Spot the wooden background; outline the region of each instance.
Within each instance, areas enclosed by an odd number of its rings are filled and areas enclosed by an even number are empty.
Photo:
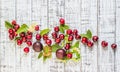
[[[120,29],[119,31],[120,25],[120,0],[0,0],[0,72],[120,72],[120,44]],[[39,55],[32,50],[30,52],[27,56],[24,55],[22,47],[23,46],[19,47],[13,42],[12,42],[8,39],[8,35],[6,30],[4,26],[4,22],[5,20],[12,21],[14,18],[19,24],[24,23],[30,24],[35,22],[41,25],[41,29],[49,27],[49,28],[53,28],[55,26],[59,24],[58,22],[61,17],[65,18],[67,24],[68,24],[73,28],[78,28],[80,33],[84,33],[87,29],[90,29],[93,33],[93,35],[98,35],[100,38],[98,44],[95,44],[92,50],[86,47],[81,44],[80,49],[81,47],[81,61],[78,63],[70,63],[66,64],[58,62],[56,62],[54,58],[50,60],[49,60],[45,63],[43,63],[41,59],[37,60],[37,55]],[[100,41],[105,40],[109,42],[109,45],[107,49],[102,49]],[[115,52],[111,49],[110,44],[115,42],[116,44],[117,42],[118,47],[116,51]]]

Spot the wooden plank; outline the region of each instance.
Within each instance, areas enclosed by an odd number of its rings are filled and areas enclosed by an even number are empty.
[[[31,47],[29,47],[30,49],[30,51],[26,56],[23,50],[27,45],[25,43],[20,46],[17,45],[16,50],[16,72],[31,72]],[[16,4],[16,10],[17,14],[16,12],[17,18],[16,16],[17,21],[20,25],[24,23],[26,24],[26,22],[28,26],[29,25],[31,24],[31,0],[17,0],[16,2],[17,6]]]
[[[82,0],[81,3],[82,7],[81,5],[81,20],[80,18],[81,22],[81,33],[85,33],[88,29],[90,29],[93,35],[97,35],[97,0],[92,0],[90,1],[86,0]],[[90,48],[85,45],[81,44],[81,48],[82,62],[82,72],[89,72],[87,71],[92,72],[97,72],[97,51],[98,47],[97,49],[97,43],[94,43],[94,46],[91,48]]]
[[[52,29],[53,32],[53,28],[56,26],[59,26],[59,19],[62,17],[64,17],[64,5],[65,7],[64,3],[65,5],[65,0],[48,0],[48,27]],[[53,54],[53,58],[50,60],[49,67],[49,72],[64,72],[64,63],[62,63],[58,61],[56,61],[56,57],[54,52]]]
[[[1,45],[0,50],[0,61],[1,59],[0,66],[0,72],[15,72],[15,57],[16,59],[15,54],[15,43],[12,41],[10,41],[8,35],[7,30],[4,25],[4,22],[5,20],[12,21],[12,19],[15,19],[15,0],[10,0],[12,1],[6,0],[1,0],[0,3],[1,4],[0,7],[0,14],[1,12],[0,20],[1,18],[0,25],[0,47]]]
[[[99,68],[99,72],[115,72],[114,69],[114,52],[111,48],[111,44],[114,42],[115,38],[114,39],[115,33],[115,0],[100,0],[99,9],[99,19],[98,30],[100,39],[99,42],[99,53],[98,58],[99,56],[98,60]],[[104,40],[108,41],[109,44],[107,48],[105,48],[101,47],[101,41],[102,41]]]

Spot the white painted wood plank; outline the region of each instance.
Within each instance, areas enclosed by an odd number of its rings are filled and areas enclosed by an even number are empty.
[[[115,13],[114,15],[115,11],[115,0],[100,0],[99,9],[99,26],[98,24],[99,33],[98,33],[100,38],[99,45],[99,54],[98,58],[99,56],[98,60],[99,68],[99,72],[114,72],[114,52],[111,48],[111,44],[114,42],[115,32]],[[107,48],[102,48],[101,45],[101,41],[104,40],[108,41],[109,44]]]
[[[31,72],[31,47],[29,47],[30,49],[30,51],[26,56],[23,51],[24,47],[28,46],[25,44],[20,45],[22,46],[17,46],[16,49],[16,58],[17,56],[16,61],[16,72]],[[17,0],[16,2],[17,6],[16,4],[17,19],[16,17],[18,23],[20,24],[27,23],[29,26],[31,23],[31,0]]]
[[[6,0],[1,0],[0,4],[1,3],[0,7],[1,5],[0,9],[1,13],[0,11],[1,15],[0,28],[0,33],[1,31],[0,36],[0,41],[1,39],[0,43],[0,47],[1,45],[0,50],[0,61],[1,59],[0,68],[0,72],[15,72],[15,57],[16,59],[15,54],[15,43],[9,40],[9,39],[8,35],[7,30],[4,25],[4,22],[5,20],[12,21],[12,19],[15,19],[15,0],[10,0],[12,1]]]

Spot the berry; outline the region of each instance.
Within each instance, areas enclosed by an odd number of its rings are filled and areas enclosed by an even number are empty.
[[[108,46],[108,42],[104,41],[101,42],[102,47],[107,47]]]
[[[20,37],[25,37],[25,32],[21,32],[23,33],[20,33]]]
[[[56,38],[55,41],[56,43],[60,43],[61,41],[61,39],[60,38]]]
[[[14,39],[14,35],[12,34],[10,34],[9,37],[10,40],[13,40]]]
[[[99,36],[93,36],[92,39],[94,42],[97,42],[99,38],[97,37]]]
[[[22,40],[20,39],[17,40],[17,45],[21,45],[22,44]]]
[[[116,49],[117,47],[117,46],[114,42],[111,46],[112,49]]]
[[[65,49],[68,50],[69,50],[71,46],[70,47],[70,43],[68,43],[65,45]]]
[[[85,37],[83,37],[81,41],[84,45],[85,44],[88,42],[88,39]]]
[[[68,41],[73,41],[73,37],[74,36],[70,35],[69,34]]]
[[[56,52],[56,57],[59,59],[63,59],[66,55],[66,51],[63,49],[58,49]]]
[[[75,34],[75,38],[76,40],[81,39],[81,36],[77,34],[76,36]]]
[[[78,30],[76,29],[74,29],[73,32],[74,35],[77,35],[78,34]]]
[[[18,35],[15,31],[14,34],[15,37]]]
[[[12,25],[16,25],[16,20],[13,20],[12,23]]]
[[[87,45],[88,47],[92,47],[93,46],[93,42],[89,41],[88,40]]]
[[[40,40],[41,39],[41,35],[40,34],[36,34],[36,40]]]
[[[59,27],[57,25],[55,28],[54,26],[54,31],[57,32],[59,31]]]
[[[27,30],[27,35],[32,35],[32,32],[28,31]]]
[[[27,37],[22,37],[22,41],[25,42],[27,41]]]
[[[63,35],[65,34],[60,34],[59,37],[62,41],[63,40],[65,36]]]
[[[17,31],[20,27],[17,23],[14,27],[15,31]]]
[[[43,35],[43,40],[47,40],[48,39],[48,35],[46,34]]]
[[[47,39],[46,42],[47,45],[51,45],[52,43],[53,42],[49,39]]]
[[[43,46],[41,42],[37,41],[34,43],[33,44],[33,49],[35,52],[39,52],[43,50]]]
[[[72,33],[72,30],[70,29],[69,29],[65,32],[69,35],[73,34]]]
[[[57,38],[57,34],[58,33],[54,32],[53,31],[52,36],[54,39]]]
[[[13,29],[10,29],[8,30],[9,34],[13,34],[14,30],[13,32]]]
[[[62,18],[60,18],[59,23],[60,21],[60,25],[64,25],[65,24],[65,20]]]
[[[30,41],[28,41],[26,42],[28,46],[31,46],[32,44],[32,42]]]
[[[68,53],[67,56],[68,59],[71,59],[72,57],[72,53]]]
[[[32,35],[28,35],[26,36],[28,40],[31,40],[32,39]]]
[[[39,30],[39,26],[37,24],[35,27],[36,32],[37,31]]]
[[[25,53],[29,53],[29,47],[25,47],[24,50]]]

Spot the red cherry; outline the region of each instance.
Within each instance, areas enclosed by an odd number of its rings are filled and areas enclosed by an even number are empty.
[[[99,38],[97,37],[99,36],[93,36],[92,39],[94,42],[97,42]]]
[[[29,53],[29,47],[25,47],[24,50],[25,53]]]
[[[53,42],[49,39],[47,39],[46,42],[47,45],[51,45],[52,43]]]
[[[69,29],[65,32],[69,35],[73,34],[72,33],[72,30],[70,29]]]
[[[61,41],[61,39],[60,38],[56,38],[55,41],[56,43],[60,43]]]
[[[77,34],[76,36],[75,34],[75,38],[76,40],[81,39],[81,36]]]
[[[47,40],[48,39],[48,35],[46,34],[43,35],[43,40]]]
[[[83,37],[81,41],[84,45],[85,44],[88,42],[88,39],[85,37]]]
[[[27,30],[27,35],[32,35],[32,32],[28,31]]]
[[[13,32],[13,29],[10,29],[8,30],[9,34],[13,34],[14,30]]]
[[[17,23],[14,27],[15,31],[17,31],[20,27]]]
[[[89,41],[88,40],[87,45],[88,47],[92,47],[93,46],[93,42]]]
[[[59,27],[57,25],[55,28],[54,26],[54,31],[57,32],[59,31]]]
[[[17,24],[15,19],[14,21],[13,19],[12,24],[12,25],[16,25]]]
[[[64,25],[65,24],[65,20],[62,18],[61,17],[59,21],[61,25]]]
[[[13,34],[9,34],[9,39],[12,40],[14,39],[14,35]]]
[[[36,40],[40,40],[41,39],[41,35],[40,34],[36,34]]]
[[[32,42],[30,41],[28,41],[26,42],[28,46],[31,46],[32,44]]]
[[[72,41],[73,40],[73,36],[71,35],[69,35],[68,40],[68,41]]]
[[[107,47],[108,46],[108,42],[104,41],[101,42],[102,47]]]
[[[67,56],[67,58],[71,59],[72,57],[72,53],[68,53]]]
[[[20,37],[25,37],[25,32],[21,32],[20,35]]]
[[[31,40],[32,39],[32,35],[28,35],[26,36],[28,40]]]
[[[52,36],[54,39],[57,38],[57,34],[58,33],[54,32],[53,31]]]
[[[68,43],[65,45],[65,49],[68,50],[69,50],[71,46],[70,47],[70,43]]]
[[[117,46],[114,42],[111,46],[112,49],[116,49],[117,47]]]
[[[20,39],[17,40],[17,45],[21,45],[22,44],[22,40]]]
[[[27,37],[22,37],[22,41],[25,42],[27,41]]]
[[[39,25],[36,25],[35,28],[36,31],[40,30],[39,29]]]
[[[78,30],[76,29],[74,29],[73,32],[74,35],[77,35],[78,34]]]
[[[63,35],[65,34],[60,34],[59,37],[62,41],[63,40],[65,36]]]

